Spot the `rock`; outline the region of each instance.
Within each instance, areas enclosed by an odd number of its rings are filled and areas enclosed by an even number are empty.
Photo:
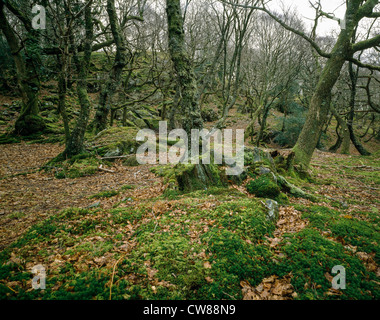
[[[247,171],[245,168],[241,173],[236,175],[232,175],[228,176],[228,180],[234,184],[240,185],[244,182],[243,181],[247,179],[248,175]]]
[[[203,164],[200,160],[200,164],[182,164],[180,163],[172,167],[168,165],[166,166],[154,167],[150,170],[156,174],[165,178],[165,183],[169,183],[170,186],[176,188],[181,191],[188,192],[196,190],[204,190],[212,186],[221,187],[227,186],[227,179],[222,170],[219,170],[218,166],[214,164]]]
[[[116,149],[108,151],[108,152],[104,154],[104,157],[116,157],[122,155],[122,152],[121,151],[117,146]]]
[[[245,148],[241,151],[244,152],[244,162],[246,166],[250,166],[253,172],[256,168],[257,168],[261,167],[271,169],[269,170],[277,174],[277,171],[275,163],[270,153],[259,148],[255,147],[253,149],[245,147],[243,147]]]
[[[258,172],[260,175],[265,175],[263,174],[271,173],[271,170],[270,169],[266,167],[260,166]]]
[[[130,157],[125,158],[122,162],[124,166],[139,166],[140,164],[137,160],[135,155],[131,155]]]
[[[89,142],[93,145],[97,152],[100,156],[109,157],[127,155],[135,153],[138,147],[141,143],[136,141],[138,129],[133,127],[114,127],[102,131]]]
[[[143,118],[144,122],[145,122],[149,129],[155,130],[159,130],[159,123],[161,120],[162,119],[154,118]]]
[[[266,208],[268,209],[267,216],[268,219],[273,221],[277,221],[279,217],[279,205],[277,201],[271,199],[267,199],[265,203]]]
[[[93,208],[101,206],[100,205],[100,201],[98,201],[86,207],[89,208]]]

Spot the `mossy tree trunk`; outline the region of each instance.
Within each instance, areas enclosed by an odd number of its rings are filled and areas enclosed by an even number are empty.
[[[331,94],[332,89],[338,78],[345,61],[346,52],[349,48],[349,43],[341,36],[340,44],[335,46],[333,56],[328,60],[321,76],[314,94],[311,100],[305,124],[301,132],[296,144],[293,149],[296,155],[295,162],[305,168],[309,166],[313,153],[318,143],[322,130],[323,126],[327,120],[327,118],[330,106]]]
[[[78,79],[76,85],[78,98],[80,105],[80,113],[78,117],[74,128],[71,133],[64,152],[63,155],[68,158],[81,153],[84,151],[84,137],[88,122],[91,106],[87,90],[87,79],[92,50],[93,36],[93,22],[92,18],[91,5],[89,5],[84,9],[85,21],[85,30],[84,51],[83,58],[80,60],[77,52],[75,52],[73,57],[78,71]]]
[[[182,115],[182,126],[188,135],[188,150],[190,157],[191,133],[192,128],[201,130],[203,127],[203,121],[200,110],[200,100],[195,73],[185,45],[185,36],[183,26],[183,18],[180,5],[180,0],[166,0],[166,9],[168,21],[169,50],[173,64],[177,82],[177,88],[176,103],[171,107],[173,108],[177,105]],[[205,164],[201,163],[191,165],[192,170],[188,171],[177,178],[180,189],[188,191],[195,189],[201,189],[206,188],[211,185],[223,185],[220,179],[220,175],[218,167],[213,164]],[[171,110],[171,114],[170,118],[174,123],[174,110]]]
[[[15,134],[28,135],[40,132],[44,130],[45,124],[42,118],[39,114],[39,99],[40,83],[37,69],[39,57],[38,30],[34,30],[31,25],[31,21],[19,12],[17,8],[13,7],[11,3],[7,3],[17,15],[22,21],[27,30],[26,38],[22,45],[19,41],[17,36],[7,18],[4,11],[4,3],[0,2],[0,28],[7,41],[12,53],[13,58],[15,63],[18,82],[22,97],[22,106],[20,114],[15,124]]]
[[[66,109],[66,97],[68,86],[69,70],[70,61],[69,44],[69,40],[66,35],[62,40],[62,54],[57,57],[57,64],[60,71],[58,75],[58,111],[62,118],[64,127],[65,135],[65,142],[68,143],[70,136],[69,120]]]
[[[99,104],[94,121],[94,128],[97,133],[107,128],[108,121],[108,117],[110,113],[112,103],[112,99],[118,87],[120,86],[122,73],[124,68],[127,64],[127,56],[125,43],[122,34],[120,24],[119,26],[114,0],[107,0],[107,12],[109,19],[112,34],[116,48],[116,53],[113,65],[108,79],[100,94],[99,100]]]
[[[182,115],[182,127],[190,137],[191,129],[203,129],[203,121],[201,115],[199,103],[199,98],[196,78],[193,67],[185,46],[185,36],[183,26],[183,19],[180,4],[180,0],[166,0],[166,9],[168,21],[169,50],[178,82],[181,95],[179,105]]]
[[[332,90],[340,74],[345,61],[351,59],[354,53],[380,44],[380,36],[376,36],[372,38],[354,44],[353,36],[358,25],[361,19],[372,16],[374,7],[378,4],[379,0],[369,0],[365,1],[355,0],[351,0],[347,2],[347,7],[345,19],[345,26],[341,31],[337,40],[331,52],[324,68],[310,103],[309,109],[305,123],[297,142],[293,149],[295,153],[295,163],[305,169],[309,166],[314,151],[318,143],[324,124],[327,120],[331,97]]]

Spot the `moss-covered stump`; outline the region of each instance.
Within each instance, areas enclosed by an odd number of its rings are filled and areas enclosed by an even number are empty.
[[[14,133],[23,136],[33,135],[31,134],[39,133],[43,132],[46,127],[45,122],[43,118],[37,115],[24,115],[26,116],[22,116],[18,119],[17,120],[15,124],[15,128]]]
[[[167,165],[165,166],[155,167],[151,169],[152,172],[160,176],[164,177],[166,183],[169,183],[169,189],[177,189],[183,192],[189,192],[197,190],[204,190],[210,187],[224,187],[228,185],[226,177],[221,170],[219,170],[218,166],[213,164],[201,164],[178,164],[172,167]]]
[[[105,157],[114,157],[131,154],[135,153],[140,143],[136,141],[136,136],[139,129],[132,127],[114,127],[102,131],[92,139],[88,142],[91,144],[90,148],[97,152],[100,156]]]

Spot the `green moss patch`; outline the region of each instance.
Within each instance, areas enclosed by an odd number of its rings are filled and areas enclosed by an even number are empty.
[[[341,244],[329,240],[320,235],[317,231],[308,228],[296,234],[288,237],[282,242],[280,246],[283,257],[280,263],[275,266],[276,275],[283,276],[291,272],[292,278],[291,282],[298,295],[298,299],[324,300],[333,299],[368,299],[379,298],[379,287],[375,282],[371,281],[376,279],[376,275],[372,272],[368,272],[361,261]],[[332,285],[329,279],[333,267],[338,265],[343,266],[346,270],[346,290],[339,290],[339,295],[331,294],[330,290]]]
[[[266,197],[274,199],[275,198],[279,196],[281,191],[280,187],[278,186],[273,174],[269,173],[258,177],[258,178],[249,182],[246,187],[248,192],[252,194],[254,194],[259,197]]]
[[[303,214],[303,216],[309,220],[312,226],[321,230],[331,232],[332,236],[337,238],[344,244],[349,244],[358,248],[358,251],[363,251],[369,253],[375,253],[375,259],[378,264],[380,263],[380,251],[379,247],[380,241],[380,230],[379,219],[377,215],[368,213],[357,214],[357,218],[346,214],[336,210],[329,209],[325,207],[314,206],[310,208],[307,208]]]
[[[158,176],[164,177],[164,182],[169,184],[169,189],[178,189],[179,191],[190,192],[201,189],[205,190],[211,187],[223,187],[227,186],[226,178],[218,167],[217,165],[211,164],[205,165],[201,163],[199,164],[184,164],[180,163],[173,166],[169,165],[154,167],[150,170]]]
[[[51,162],[46,165],[46,169],[54,169],[56,178],[61,179],[68,178],[72,178],[72,179],[95,174],[98,170],[98,168],[101,163],[101,161],[91,154],[87,153],[83,153],[75,156],[70,159],[62,160],[58,158]]]
[[[115,190],[106,190],[108,191],[103,191],[89,197],[91,199],[110,198],[119,194],[119,192]]]

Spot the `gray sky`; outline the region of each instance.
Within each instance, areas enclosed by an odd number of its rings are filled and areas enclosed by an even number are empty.
[[[268,7],[276,10],[281,11],[281,3],[283,3],[286,8],[291,7],[299,13],[300,17],[304,17],[305,25],[310,29],[314,23],[315,11],[310,5],[308,0],[272,0]],[[341,0],[321,0],[322,10],[325,12],[332,14],[332,13],[338,18],[343,18],[345,13],[346,6],[345,5],[345,1]],[[333,31],[339,31],[340,29],[338,22],[326,18],[322,18],[319,23],[317,31],[317,34],[321,36],[329,34]],[[312,0],[313,4],[316,2]]]

